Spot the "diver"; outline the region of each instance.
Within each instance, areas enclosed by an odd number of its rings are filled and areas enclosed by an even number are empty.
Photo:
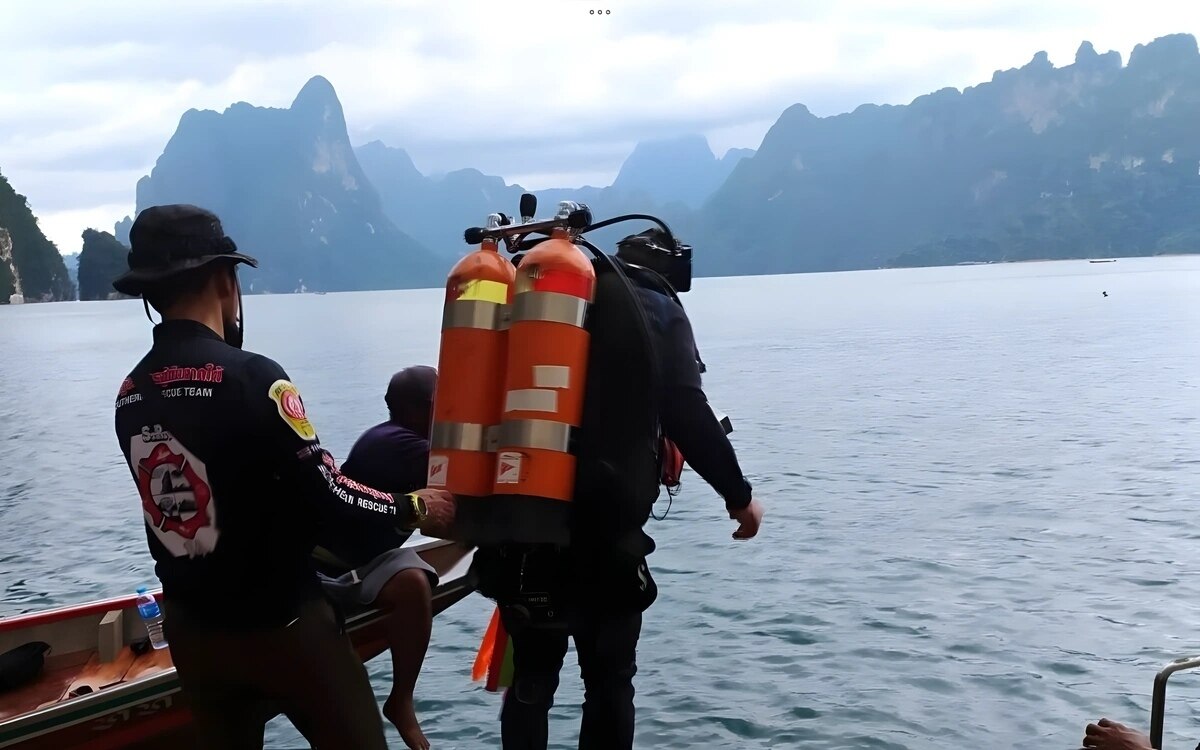
[[[143,298],[147,315],[153,306],[163,317],[153,330],[153,345],[121,385],[116,402],[115,430],[141,498],[148,545],[163,589],[164,628],[178,676],[195,720],[195,739],[204,748],[263,748],[265,722],[281,709],[315,748],[386,748],[383,725],[365,670],[342,627],[341,617],[323,594],[311,557],[318,528],[348,517],[383,526],[444,527],[452,522],[456,501],[448,492],[430,489],[396,496],[345,477],[320,443],[299,392],[279,363],[241,349],[244,329],[237,265],[258,263],[238,250],[213,213],[187,204],[149,207],[139,214],[130,231],[129,270],[112,283],[117,292]],[[182,471],[195,505],[192,512],[170,518],[158,507],[161,485],[153,480],[172,470]]]
[[[675,244],[657,229],[621,241],[614,265],[627,280],[624,306],[634,315],[607,319],[593,328],[587,380],[591,407],[585,405],[582,435],[576,451],[579,457],[571,543],[568,548],[481,549],[475,554],[481,592],[497,601],[513,647],[512,686],[505,692],[501,714],[502,746],[507,750],[543,750],[548,744],[548,718],[570,637],[574,640],[586,693],[578,744],[581,750],[622,750],[633,746],[635,709],[633,681],[643,614],[658,596],[646,559],[656,546],[643,529],[660,488],[664,439],[672,441],[695,471],[723,497],[727,513],[738,525],[732,536],[740,541],[756,536],[764,513],[741,469],[724,427],[709,405],[701,385],[702,365],[689,321],[676,292],[691,289],[690,247]],[[623,304],[617,292],[602,300],[604,264],[599,266],[595,309],[602,318]]]

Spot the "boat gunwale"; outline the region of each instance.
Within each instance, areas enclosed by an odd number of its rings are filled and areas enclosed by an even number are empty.
[[[135,608],[138,594],[131,594],[96,600],[15,615],[0,618],[0,634],[37,625],[44,625],[106,612],[118,609],[123,610]],[[414,544],[407,544],[403,547],[419,553],[427,550],[457,544],[455,540],[437,539],[426,539]],[[161,587],[146,590],[161,601],[162,595]]]
[[[181,691],[175,666],[85,695],[56,702],[0,722],[0,749],[50,733],[66,729],[128,707],[169,696]],[[137,595],[95,601],[27,614],[1,621],[1,625],[18,619],[26,627],[62,621],[68,613],[77,618],[113,609],[113,604],[128,601],[132,607]],[[445,610],[470,593],[472,587],[465,571],[442,582],[432,594],[435,614]],[[386,617],[385,610],[370,608],[346,617],[346,633],[351,635],[372,625]],[[419,552],[458,545],[464,549],[463,557],[452,564],[446,573],[460,567],[474,550],[454,540],[428,539],[404,547]],[[454,600],[441,610],[437,610],[437,602],[449,598]],[[161,597],[161,591],[156,589],[155,594]]]

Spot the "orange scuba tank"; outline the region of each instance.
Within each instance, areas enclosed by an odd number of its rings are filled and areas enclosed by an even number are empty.
[[[516,269],[510,261],[500,255],[495,239],[485,239],[477,250],[466,255],[453,268],[447,279],[428,465],[427,486],[445,489],[457,496],[480,498],[491,495],[495,471],[495,455],[492,434],[501,421],[508,335],[506,330],[508,307],[512,300]]]
[[[507,345],[508,352],[501,425],[498,434],[492,503],[495,507],[488,533],[498,541],[566,544],[569,540],[569,511],[574,492],[576,460],[571,451],[571,433],[581,422],[588,364],[589,335],[584,326],[586,312],[594,299],[596,278],[594,266],[561,226],[523,256],[516,275]]]

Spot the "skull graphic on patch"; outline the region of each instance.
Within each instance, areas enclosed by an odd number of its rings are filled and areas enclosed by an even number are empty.
[[[177,557],[193,557],[206,555],[215,548],[220,534],[216,526],[216,509],[205,466],[172,436],[164,440],[158,436],[151,443],[140,433],[131,440],[130,461],[134,465],[145,521],[165,548]]]

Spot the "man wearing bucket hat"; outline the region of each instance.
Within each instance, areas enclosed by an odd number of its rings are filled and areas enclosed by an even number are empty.
[[[311,557],[317,529],[345,517],[401,527],[448,527],[453,520],[454,498],[443,491],[422,490],[406,495],[371,488],[345,477],[319,441],[297,388],[276,361],[241,349],[243,326],[237,264],[258,262],[238,251],[213,213],[191,205],[152,206],[139,214],[130,232],[129,271],[112,283],[119,293],[140,297],[163,316],[153,331],[153,346],[123,382],[116,400],[116,432],[140,495],[148,543],[163,590],[164,627],[175,666],[194,715],[197,740],[202,747],[262,748],[265,722],[278,710],[283,710],[315,748],[385,748],[382,723],[366,673],[341,626],[340,617],[323,595]]]

